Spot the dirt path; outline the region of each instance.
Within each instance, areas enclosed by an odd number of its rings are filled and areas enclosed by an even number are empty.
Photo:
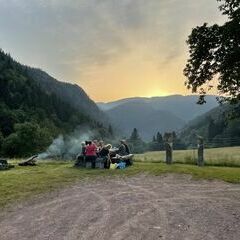
[[[214,181],[193,181],[190,176],[172,175],[157,177],[142,175],[130,178],[124,178],[104,179],[77,184],[72,187],[44,197],[24,206],[20,206],[12,212],[5,213],[0,219],[0,240],[80,240],[89,239],[93,240],[112,239],[116,240],[153,239],[179,240],[183,239],[196,240],[210,240],[215,239],[240,240],[240,185],[235,185]]]

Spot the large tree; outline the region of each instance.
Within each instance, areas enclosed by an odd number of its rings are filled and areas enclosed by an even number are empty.
[[[225,96],[225,100],[235,103],[240,101],[240,0],[216,0],[221,3],[219,8],[223,15],[227,16],[227,21],[222,25],[215,24],[210,27],[206,22],[201,26],[195,27],[188,38],[187,43],[189,47],[189,52],[190,56],[184,70],[184,74],[187,78],[186,84],[187,88],[191,89],[193,93],[200,93],[199,104],[205,103],[204,95],[213,87],[213,79],[217,79],[217,89],[221,95]]]

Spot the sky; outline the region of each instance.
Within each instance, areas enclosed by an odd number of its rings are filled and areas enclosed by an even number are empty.
[[[82,87],[93,100],[106,102],[128,97],[142,96],[147,97],[180,94],[186,95],[191,93],[184,85],[185,79],[183,71],[188,55],[186,40],[192,28],[205,22],[211,23],[221,23],[223,18],[218,10],[218,4],[216,0],[0,0],[0,48],[9,53],[18,61],[24,64],[39,68],[47,72],[58,80],[77,84]]]

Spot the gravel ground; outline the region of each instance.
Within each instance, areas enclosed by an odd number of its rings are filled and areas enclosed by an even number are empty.
[[[240,240],[240,185],[216,181],[194,180],[189,176],[181,175],[150,176],[141,175],[129,178],[104,178],[78,183],[73,186],[23,204],[2,213],[0,217],[0,240],[76,240],[83,239],[99,240],[122,239],[126,240],[143,239],[154,239],[179,240],[183,239],[196,240],[210,240],[215,239]]]

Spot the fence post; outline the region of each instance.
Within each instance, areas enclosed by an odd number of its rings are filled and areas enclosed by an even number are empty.
[[[169,134],[170,133],[166,133],[165,136],[165,142],[166,158],[166,164],[172,164],[173,158],[173,137],[171,133]]]
[[[172,154],[173,150],[171,145],[173,144],[168,142],[166,144],[166,163],[168,164],[172,164]]]
[[[198,142],[198,157],[197,162],[198,166],[204,166],[204,142],[203,137],[199,136],[197,136]]]

